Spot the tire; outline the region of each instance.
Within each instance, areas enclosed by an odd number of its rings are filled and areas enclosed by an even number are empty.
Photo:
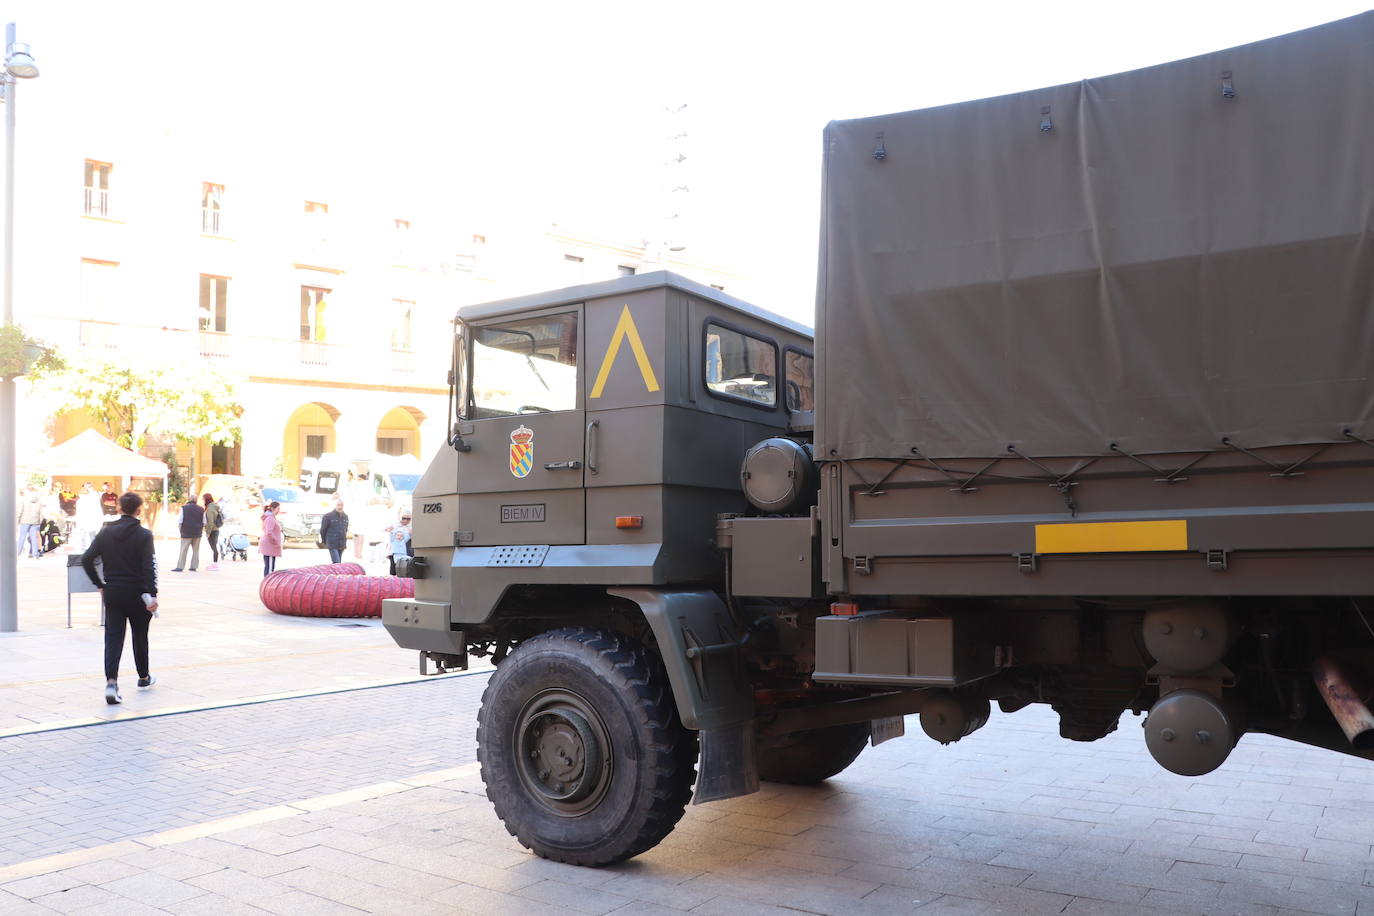
[[[759,775],[761,780],[796,785],[814,785],[843,771],[858,757],[869,741],[871,730],[870,723],[862,722],[795,733],[784,737],[785,744],[758,747]]]
[[[478,717],[477,753],[487,794],[508,831],[535,854],[556,861],[585,866],[607,865],[636,856],[661,842],[682,816],[691,794],[698,748],[695,734],[682,726],[661,660],[640,645],[619,635],[584,628],[552,631],[523,642],[499,665],[485,689]]]

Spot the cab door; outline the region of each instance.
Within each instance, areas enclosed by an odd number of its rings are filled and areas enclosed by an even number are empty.
[[[582,350],[583,308],[579,304],[502,319],[487,319],[471,324],[471,403],[462,438],[471,449],[461,454],[458,461],[459,517],[458,546],[569,545],[585,543],[585,412],[579,356]]]

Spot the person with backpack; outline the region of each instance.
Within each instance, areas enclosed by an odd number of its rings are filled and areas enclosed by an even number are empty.
[[[206,566],[207,570],[219,570],[218,562],[220,555],[218,547],[218,540],[219,530],[224,522],[221,508],[210,493],[205,493],[202,498],[204,505],[204,514],[203,523],[204,535],[210,547],[212,559],[211,563]]]
[[[133,652],[140,688],[151,687],[157,680],[150,672],[148,634],[150,621],[158,608],[157,572],[152,532],[142,526],[138,517],[144,500],[135,493],[126,493],[119,497],[120,518],[102,528],[81,558],[81,564],[93,585],[101,591],[105,611],[104,666],[106,679],[105,700],[110,706],[122,702],[117,683],[119,666],[123,651],[126,627],[132,631]],[[97,558],[102,562],[103,581],[95,566]]]

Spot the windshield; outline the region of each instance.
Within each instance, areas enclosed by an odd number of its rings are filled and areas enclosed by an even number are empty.
[[[333,494],[337,492],[339,484],[339,474],[334,472],[319,472],[316,481],[315,490],[320,493],[327,494]]]
[[[421,474],[391,474],[390,477],[393,486],[397,492],[408,494],[413,492],[418,484]]]
[[[264,487],[262,493],[265,501],[276,501],[282,503],[292,503],[303,502],[303,494],[300,490],[284,488]]]
[[[473,360],[472,393],[475,409],[474,419],[575,409],[577,392],[577,315],[568,313],[534,319],[528,319],[473,329]]]

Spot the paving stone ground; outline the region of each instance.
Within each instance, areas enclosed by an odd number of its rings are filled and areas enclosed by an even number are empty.
[[[152,667],[160,679],[155,691],[124,690],[124,705],[111,707],[103,702],[103,631],[99,624],[99,595],[81,592],[72,596],[72,629],[66,627],[67,566],[64,554],[19,561],[19,633],[0,634],[0,732],[89,718],[110,719],[141,715],[158,710],[236,701],[284,692],[343,688],[418,677],[416,654],[397,649],[378,621],[299,618],[269,613],[257,596],[262,564],[255,553],[248,562],[221,563],[218,571],[207,570],[208,550],[199,572],[174,573],[178,540],[158,541],[162,612],[150,631]],[[329,562],[325,550],[289,548],[277,566],[285,568]],[[126,643],[120,684],[129,689],[135,678],[131,651]],[[372,571],[385,572],[385,562],[371,564]]]
[[[994,718],[988,727],[954,746],[940,747],[919,734],[867,750],[851,768],[819,789],[767,785],[756,795],[692,808],[663,845],[621,866],[591,871],[534,859],[508,836],[489,808],[474,765],[427,780],[425,772],[469,760],[479,676],[0,739],[0,754],[24,767],[44,750],[79,752],[62,765],[63,777],[101,791],[60,790],[84,807],[53,802],[32,786],[21,796],[48,815],[50,849],[84,841],[103,823],[108,844],[34,866],[0,867],[0,913],[501,913],[738,914],[1033,913],[1374,914],[1374,764],[1258,736],[1247,736],[1225,767],[1202,779],[1184,779],[1161,771],[1146,755],[1136,719],[1102,742],[1083,746],[1058,739],[1053,715],[1039,708]],[[198,829],[192,822],[231,814],[264,805],[238,820]],[[150,837],[138,833],[184,823],[182,831]],[[7,796],[27,781],[17,772],[3,789]],[[2,844],[11,863],[17,849],[8,834]]]
[[[474,718],[487,674],[354,691],[1,738],[0,797],[6,799],[6,815],[0,822],[0,865],[144,835],[293,801],[309,795],[331,793],[462,764],[475,760]]]
[[[99,632],[88,605],[75,630],[64,628],[64,569],[39,563],[20,567],[21,633],[0,636],[0,732],[81,718],[101,721],[87,727],[0,736],[0,914],[460,913],[791,914],[984,913],[1374,914],[1374,763],[1259,736],[1246,736],[1225,766],[1204,778],[1186,779],[1160,771],[1145,752],[1137,718],[1101,742],[1080,745],[1059,739],[1053,713],[1036,707],[1002,717],[957,744],[940,748],[908,720],[908,737],[865,751],[854,766],[820,788],[766,786],[753,796],[694,807],[661,846],[613,869],[579,869],[535,859],[510,838],[493,814],[471,760],[474,713],[484,674],[369,689],[348,688],[410,676],[416,657],[393,647],[382,629],[272,616],[257,603],[255,566],[164,579],[167,610],[154,626],[154,666],[165,678],[153,691],[126,690],[126,705],[108,711],[99,698]],[[245,703],[263,695],[343,689],[337,693],[143,718],[179,706]],[[319,562],[315,551],[290,551],[289,565]]]

